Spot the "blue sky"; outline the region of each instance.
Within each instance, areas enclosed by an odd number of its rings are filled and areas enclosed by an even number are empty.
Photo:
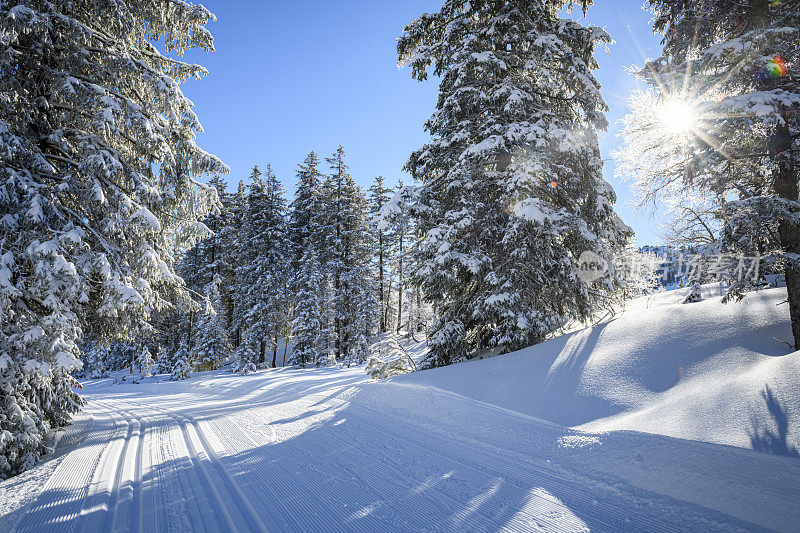
[[[300,0],[289,2],[269,0],[202,0],[219,19],[208,26],[214,35],[216,51],[210,54],[192,52],[186,57],[207,67],[210,74],[201,81],[187,81],[182,90],[192,101],[206,131],[198,137],[202,148],[222,158],[233,170],[226,178],[232,185],[247,176],[252,165],[270,163],[292,195],[297,165],[312,148],[324,157],[343,144],[354,179],[366,187],[377,174],[391,182],[411,179],[401,170],[410,152],[427,141],[422,125],[434,109],[437,87],[435,79],[421,84],[411,78],[410,70],[397,70],[395,43],[405,24],[421,13],[439,10],[442,0]],[[658,222],[650,213],[634,210],[628,185],[615,178],[611,153],[618,144],[619,119],[625,114],[628,96],[638,83],[626,70],[660,54],[659,38],[650,31],[650,16],[640,8],[639,0],[600,0],[583,22],[604,27],[616,41],[608,51],[597,52],[601,68],[597,73],[611,111],[607,114],[612,127],[600,136],[606,176],[618,192],[617,210],[636,231],[640,244],[658,242]]]

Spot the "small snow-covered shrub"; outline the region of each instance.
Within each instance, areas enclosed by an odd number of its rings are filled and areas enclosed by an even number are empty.
[[[189,362],[189,355],[185,343],[182,342],[173,357],[174,362],[171,371],[170,379],[174,381],[188,379],[191,369]]]
[[[152,369],[154,362],[151,354],[147,346],[144,346],[142,350],[137,359],[136,364],[139,370],[139,379],[147,378],[152,376]]]
[[[685,304],[690,303],[694,303],[699,302],[703,300],[701,290],[701,286],[699,282],[694,282],[691,286],[691,290],[683,302]]]
[[[383,379],[397,375],[411,372],[415,370],[409,356],[398,343],[397,338],[393,336],[389,336],[371,345],[370,352],[375,355],[370,356],[365,369],[365,373],[373,379]]]
[[[108,377],[107,361],[109,356],[108,346],[103,341],[98,340],[89,342],[85,346],[83,352],[83,367],[80,373],[73,374],[77,377],[85,377],[91,379],[98,379]]]
[[[234,371],[245,375],[256,370],[257,368],[255,362],[256,354],[251,342],[243,342],[237,349],[235,356],[235,360]]]
[[[245,364],[237,369],[237,372],[246,375],[250,373],[254,372],[257,370],[256,365],[252,362],[246,362]]]
[[[407,373],[414,371],[411,365],[407,358],[399,358],[388,361],[383,361],[373,356],[368,362],[364,372],[373,379],[383,379]]]
[[[179,357],[175,362],[171,374],[170,379],[174,381],[189,379],[191,368],[186,357]]]

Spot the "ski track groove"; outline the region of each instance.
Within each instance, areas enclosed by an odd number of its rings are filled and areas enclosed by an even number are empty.
[[[236,526],[227,508],[223,499],[213,481],[212,476],[209,474],[206,463],[210,460],[203,458],[208,455],[202,450],[198,451],[193,438],[184,420],[175,414],[164,411],[165,413],[176,421],[180,429],[184,444],[188,452],[188,459],[195,465],[206,482],[190,482],[193,487],[193,493],[200,492],[205,493],[208,500],[212,500],[216,504],[212,509],[214,518],[221,530],[236,531]],[[148,407],[149,409],[156,410],[156,408]],[[208,527],[207,523],[203,526]],[[208,498],[209,494],[212,498]]]
[[[594,520],[608,526],[610,530],[634,530],[631,520],[631,512],[639,509],[633,509],[628,505],[622,507],[602,501],[602,494],[596,494],[598,484],[607,494],[626,495],[626,504],[653,504],[650,494],[644,497],[627,486],[618,486],[610,484],[606,481],[573,474],[571,479],[560,472],[533,463],[529,457],[518,456],[484,443],[477,443],[461,437],[446,436],[427,426],[423,434],[430,437],[435,443],[426,444],[410,436],[413,432],[406,432],[403,437],[410,442],[447,461],[453,461],[462,465],[506,480],[525,491],[525,484],[532,485],[540,484],[542,477],[552,484],[558,484],[560,492],[567,494],[581,504],[579,508]],[[678,526],[685,526],[686,520],[681,524],[666,524],[661,513],[661,519],[656,519],[646,513],[636,512],[635,518],[641,530],[671,532]],[[480,457],[470,463],[464,463],[439,451],[456,442],[463,448]],[[366,429],[374,428],[391,437],[395,433],[382,427],[379,422],[383,417],[381,413],[365,405],[358,403],[350,403],[375,416],[372,420],[361,419]],[[714,526],[722,530],[729,524],[706,524],[706,528]],[[517,474],[526,474],[525,479],[515,479]],[[659,497],[663,501],[669,501],[669,497]],[[354,417],[352,410],[348,414],[348,418]],[[609,524],[609,518],[615,518],[614,522]],[[574,487],[585,487],[585,490],[579,490]],[[393,442],[392,438],[386,442]]]
[[[394,452],[401,451],[403,447],[388,445],[390,452],[381,454],[381,460],[375,457],[374,451],[387,446],[386,442],[397,442],[404,441],[406,445],[411,440],[394,433],[378,429],[391,437],[389,441],[377,440],[373,446],[364,444],[364,432],[348,431],[348,433],[358,433],[358,439],[347,439],[334,433],[330,426],[322,425],[317,429],[342,443],[344,447],[359,451],[368,461],[357,462],[346,453],[333,455],[336,462],[347,461],[351,463],[347,470],[350,474],[358,478],[362,472],[383,472],[385,468],[389,468],[396,478],[407,490],[407,495],[398,499],[390,493],[382,495],[378,502],[388,499],[404,503],[404,511],[408,509],[406,500],[419,492],[419,479],[404,474],[401,469],[405,465],[395,460],[398,455]],[[440,509],[448,513],[458,512],[455,516],[447,516],[435,520],[442,523],[453,520],[462,524],[446,524],[451,528],[457,525],[472,530],[491,528],[493,516],[502,510],[502,504],[494,501],[492,513],[486,514],[485,506],[480,510],[464,509],[457,511],[464,506],[463,502],[447,492],[436,488],[435,484],[425,490],[427,496],[438,500],[441,505]],[[562,524],[554,521],[550,517],[525,511],[518,511],[543,527],[548,527],[550,531],[572,531],[579,530],[581,526],[574,524]],[[559,502],[540,498],[549,507],[548,512],[560,512],[567,516],[569,509]],[[506,478],[489,476],[482,472],[478,473],[485,480],[479,480],[474,475],[471,487],[482,487],[486,484],[479,481],[508,481]],[[524,523],[517,523],[517,530],[541,531],[540,527],[529,527]],[[436,454],[449,462],[475,470],[473,466]],[[532,496],[539,497],[523,487],[516,488]],[[364,425],[366,430],[375,429],[378,424]],[[432,453],[430,449],[423,449],[430,457]],[[450,475],[441,479],[458,479]],[[416,445],[417,450],[423,450],[422,446]],[[348,423],[353,414],[348,413]],[[422,456],[417,452],[414,457]],[[479,493],[473,497],[480,497]],[[367,465],[366,469],[361,465]]]
[[[200,531],[258,531],[447,530],[478,531],[493,530],[574,532],[587,529],[586,523],[601,531],[672,531],[683,528],[702,531],[748,526],[733,517],[597,475],[586,474],[512,449],[505,450],[465,435],[450,435],[429,423],[384,413],[342,394],[353,386],[297,387],[277,396],[272,382],[248,391],[247,401],[223,402],[208,389],[193,394],[198,398],[146,404],[143,397],[90,400],[97,409],[84,440],[89,442],[66,455],[47,480],[38,498],[24,510],[11,532],[52,531],[167,531],[188,529]],[[306,419],[301,431],[279,436],[276,427]],[[213,437],[232,458],[220,457],[209,439]],[[199,420],[192,414],[213,405],[213,414]],[[293,442],[271,454],[265,448],[282,445],[287,438]],[[322,439],[307,438],[313,432],[326,436]]]
[[[107,523],[103,530],[117,532],[117,518],[120,514],[120,507],[127,508],[129,502],[133,503],[136,499],[134,495],[135,490],[139,485],[140,480],[136,478],[136,464],[139,459],[138,452],[142,451],[139,445],[142,428],[142,421],[123,410],[117,410],[127,422],[127,434],[119,455],[109,503],[109,512],[107,516]],[[136,451],[133,455],[127,453],[133,439],[136,439]],[[123,509],[123,520],[126,513],[127,509]],[[135,526],[132,530],[136,531]]]
[[[157,480],[158,490],[152,490],[157,507],[166,509],[167,516],[156,514],[157,523],[165,525],[161,531],[186,530],[205,531],[208,524],[216,523],[216,518],[212,513],[210,502],[205,490],[193,495],[194,487],[201,486],[195,470],[187,468],[191,464],[188,449],[183,452],[178,445],[185,447],[185,443],[180,437],[172,438],[174,433],[182,431],[174,419],[172,425],[167,417],[163,417],[159,419],[159,437],[156,441],[160,468],[154,469]],[[188,505],[193,512],[189,512]]]
[[[176,420],[183,431],[185,441],[190,452],[190,456],[200,467],[203,472],[215,499],[222,509],[226,525],[231,530],[235,530],[234,520],[223,504],[223,500],[220,494],[212,483],[211,475],[207,471],[205,463],[209,463],[214,466],[226,484],[229,494],[238,497],[238,501],[244,505],[243,518],[248,522],[252,531],[268,531],[249,499],[224,465],[202,431],[198,422],[192,417],[184,413],[151,406],[146,406],[138,402],[129,401],[128,403],[147,409],[160,412]],[[192,438],[192,434],[196,435],[196,441]],[[199,450],[193,445],[197,442]]]
[[[449,463],[455,463],[474,472],[472,479],[475,480],[477,476],[490,479],[498,479],[497,475],[489,476],[478,466],[458,461],[434,451],[414,440],[380,428],[378,423],[366,424],[362,418],[362,423],[367,431],[358,434],[358,438],[352,439],[352,443],[335,435],[323,424],[315,428],[324,432],[342,443],[343,450],[320,449],[317,454],[309,454],[312,456],[329,455],[336,461],[347,453],[340,453],[348,448],[357,449],[370,458],[372,469],[377,472],[381,471],[377,466],[387,466],[386,462],[377,461],[365,448],[352,444],[361,440],[371,431],[377,429],[391,438],[389,442],[402,440],[409,441],[419,450],[423,450],[429,455],[435,455]],[[540,500],[549,509],[545,510],[550,516],[520,510],[515,518],[515,529],[523,530],[540,531],[545,527],[552,531],[575,531],[581,529],[573,523],[571,526],[562,527],[552,516],[569,516],[570,510],[560,502],[546,498],[534,493],[519,484],[515,484],[517,489]],[[308,493],[316,493],[319,498],[330,499],[329,493],[336,493],[336,491],[325,491],[319,495],[318,486],[307,478],[313,478],[317,472],[308,473],[301,463],[300,471],[293,476],[281,465],[289,459],[283,455],[279,461],[272,461],[281,472],[282,476],[290,480],[297,478],[304,486],[293,490],[299,494]],[[426,497],[438,500],[439,510],[452,513],[464,504],[443,491],[428,487],[425,491]],[[472,529],[480,529],[481,524],[486,528],[491,528],[491,516],[487,516],[484,512],[473,512],[466,508],[461,513],[467,513],[466,517],[461,520]],[[419,479],[404,475],[400,469],[403,465],[399,464],[392,467],[393,471],[410,494],[414,495],[418,490]],[[340,505],[334,502],[326,506],[335,515],[339,516],[337,523],[346,523],[352,519],[352,514],[342,514]],[[359,478],[358,470],[364,470],[364,468],[349,468],[338,462],[337,466],[353,477]],[[268,407],[273,410],[284,415],[293,416],[297,413],[273,406]],[[241,432],[255,447],[263,445],[243,431]],[[389,493],[390,499],[400,501],[406,504],[410,495],[398,499],[396,495]],[[321,460],[314,468],[331,468],[330,463]],[[385,441],[378,440],[373,450],[385,445]],[[318,399],[318,395],[310,395],[303,398],[311,401]],[[413,514],[420,518],[429,518],[414,510]],[[502,475],[499,479],[513,484],[515,483]],[[434,520],[439,522],[450,520],[451,516]],[[380,495],[372,485],[366,484],[372,491]],[[190,405],[180,404],[174,408],[180,409]],[[391,459],[395,454],[388,453],[383,456]],[[482,519],[488,521],[488,525],[478,523]],[[410,507],[403,507],[404,514],[408,513]],[[414,527],[403,520],[405,527]],[[331,524],[324,524],[325,528],[329,530]],[[524,520],[525,516],[530,517],[529,522]],[[483,486],[475,482],[472,486]],[[502,506],[498,503],[494,503],[495,507]],[[348,412],[348,418],[352,417],[352,413]],[[366,471],[370,471],[370,466],[366,466]],[[260,468],[256,463],[253,467]],[[608,529],[613,529],[609,524]],[[318,528],[321,524],[316,523]]]
[[[79,516],[83,503],[88,496],[92,480],[99,465],[117,430],[117,424],[113,421],[95,416],[92,412],[92,422],[82,440],[84,443],[91,438],[96,441],[88,446],[83,446],[66,455],[44,485],[40,494],[24,512],[11,532],[27,532],[39,530],[42,526],[72,520]],[[67,490],[63,496],[57,499],[51,499],[49,492],[53,486],[66,487]],[[69,505],[71,501],[73,509],[65,515],[63,510],[59,511],[60,505]],[[108,425],[93,435],[92,431],[99,425]]]
[[[187,455],[182,457],[175,453],[170,459],[171,468],[182,482],[183,488],[191,490],[191,499],[196,500],[199,494],[208,501],[208,505],[204,506],[197,504],[197,516],[206,518],[194,523],[193,529],[206,529],[210,526],[205,519],[209,518],[214,522],[219,522],[219,527],[231,529],[232,522],[228,523],[228,521],[220,522],[220,514],[224,515],[226,511],[221,499],[217,500],[215,506],[211,506],[216,489],[210,481],[205,470],[205,466],[198,455],[185,428],[177,417],[170,417],[177,422],[174,427],[180,430],[183,445],[186,449]],[[123,413],[125,417],[129,416],[130,410],[122,407],[117,401],[108,402],[114,412]],[[184,458],[188,463],[197,465],[198,469],[182,468],[176,465]],[[198,479],[197,470],[199,470],[205,479],[205,484]],[[169,442],[169,426],[166,426],[166,442]],[[113,531],[109,528],[103,528],[102,531]],[[113,523],[113,519],[109,515],[108,520]],[[141,407],[152,409],[151,407],[142,405]],[[175,503],[168,500],[167,504]],[[181,491],[186,495],[186,490]],[[133,402],[124,402],[129,404]]]

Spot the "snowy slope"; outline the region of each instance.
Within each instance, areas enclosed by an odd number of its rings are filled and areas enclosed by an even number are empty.
[[[767,291],[739,308],[722,308],[713,302],[673,308],[672,299],[660,295],[647,309],[633,309],[605,325],[568,336],[516,354],[375,382],[367,380],[362,369],[277,369],[241,376],[222,371],[197,374],[185,382],[169,382],[157,377],[135,384],[113,385],[111,379],[86,382],[87,409],[63,439],[56,456],[21,476],[0,482],[0,531],[497,531],[714,531],[795,530],[800,520],[800,460],[734,447],[630,431],[588,433],[534,417],[541,412],[574,424],[605,424],[607,430],[622,420],[647,420],[647,410],[668,414],[673,425],[705,399],[733,390],[733,406],[749,406],[732,384],[759,371],[776,395],[790,385],[789,365],[777,374],[764,361],[783,361],[780,344],[759,341],[767,334],[785,335],[779,312],[770,314],[782,295]],[[723,318],[707,357],[699,356],[698,337],[684,324]],[[647,345],[676,351],[648,370]],[[702,376],[715,376],[726,368],[726,383],[687,387]],[[673,309],[678,317],[662,317],[672,329],[668,340],[652,316]],[[683,379],[663,377],[677,358],[684,366]],[[683,387],[683,414],[669,412]],[[747,331],[726,345],[723,337],[739,327]],[[595,348],[577,361],[570,355],[591,344]],[[761,383],[753,384],[752,399],[758,400]],[[760,417],[756,400],[747,413]],[[626,340],[625,330],[633,328],[635,338]],[[547,391],[553,401],[540,398]]]
[[[750,294],[740,303],[721,304],[718,287],[705,287],[705,301],[682,305],[683,291],[668,292],[631,302],[623,313],[596,326],[568,334],[512,354],[394,378],[394,382],[431,386],[555,423],[591,431],[632,430],[743,447],[787,455],[796,455],[800,442],[800,352],[792,353],[783,342],[792,339],[783,287]]]
[[[385,530],[528,531],[750,531],[762,528],[791,531],[800,518],[800,461],[740,449],[637,433],[585,434],[435,388],[389,382],[365,382],[362,368],[343,370],[273,370],[242,376],[219,372],[199,374],[188,381],[113,385],[109,379],[87,383],[88,408],[66,439],[59,456],[18,477],[0,483],[0,531],[381,531]]]

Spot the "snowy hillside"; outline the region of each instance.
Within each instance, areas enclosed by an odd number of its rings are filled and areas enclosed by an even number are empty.
[[[514,354],[376,381],[365,378],[364,369],[272,369],[243,376],[221,371],[198,373],[187,381],[171,382],[161,376],[115,385],[114,378],[86,381],[87,410],[66,433],[56,455],[32,470],[0,483],[0,531],[152,531],[289,530],[322,531],[424,530],[675,531],[793,530],[800,521],[800,459],[733,447],[615,429],[636,429],[750,446],[750,438],[779,453],[797,445],[797,404],[790,393],[797,376],[796,357],[771,338],[786,336],[780,289],[751,295],[742,305],[721,306],[714,300],[683,306],[675,292],[660,295],[651,301],[638,301],[612,321]],[[783,436],[776,418],[789,424],[789,432]],[[594,429],[593,433],[568,428],[567,424]]]
[[[749,294],[741,303],[721,304],[717,286],[705,286],[703,302],[682,305],[684,291],[667,292],[630,302],[626,310],[605,322],[505,356],[395,378],[395,382],[431,386],[562,425],[590,431],[633,430],[756,449],[779,454],[796,454],[800,446],[800,352],[792,353],[785,343],[792,339],[783,287]]]

